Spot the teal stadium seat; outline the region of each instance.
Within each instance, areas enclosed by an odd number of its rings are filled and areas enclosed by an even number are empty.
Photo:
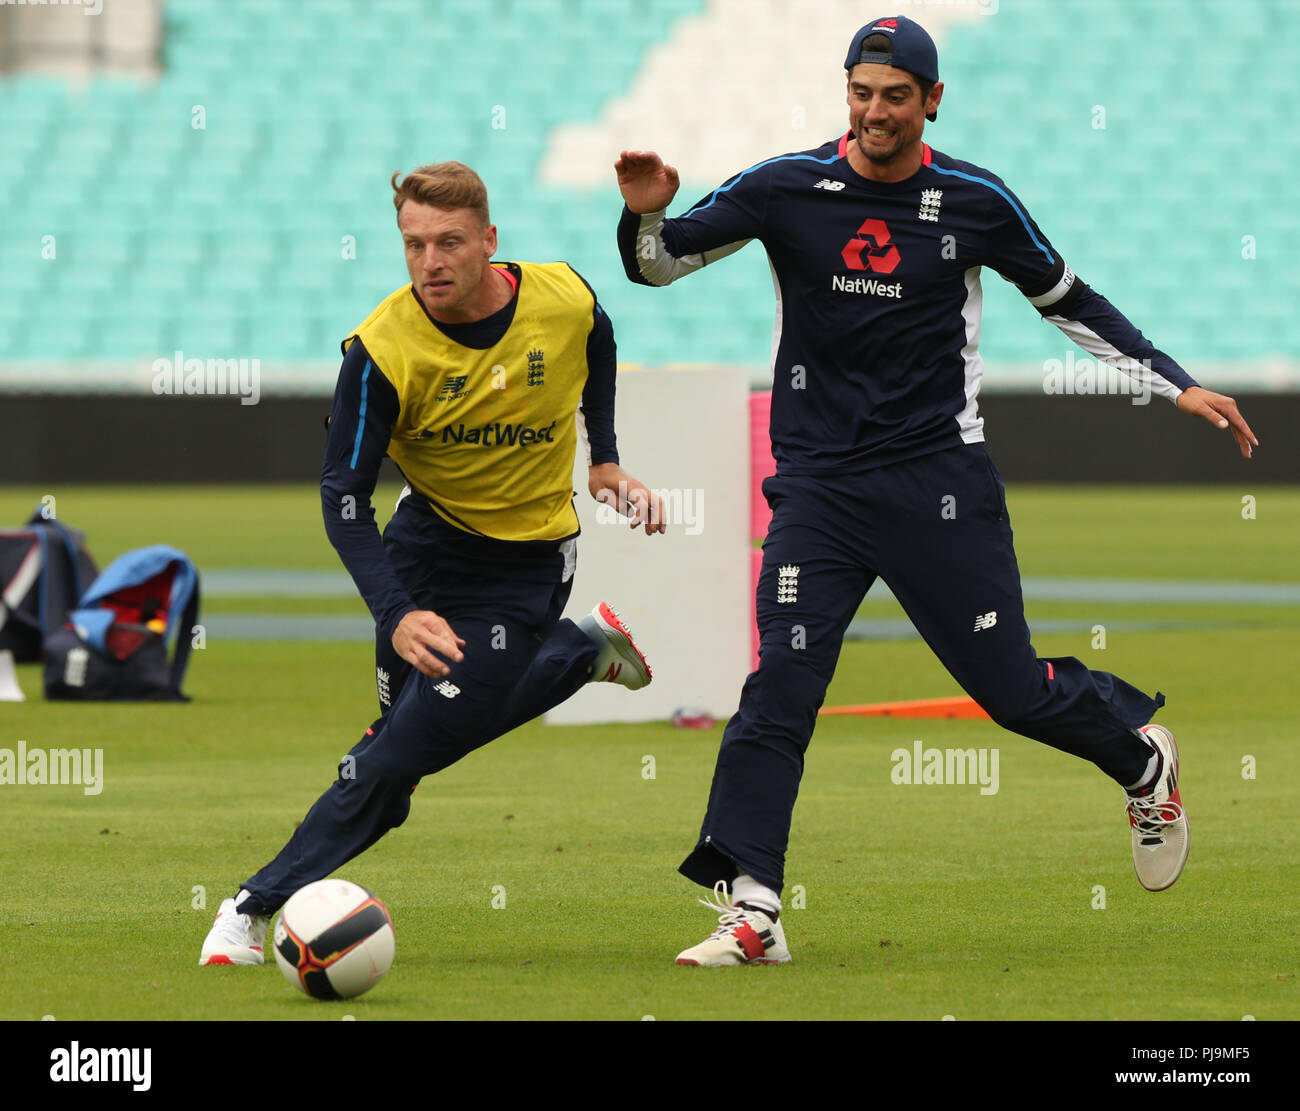
[[[769,270],[757,246],[681,287],[650,293],[627,284],[613,242],[620,201],[611,179],[590,192],[537,184],[537,172],[554,127],[595,121],[633,82],[649,48],[666,40],[676,19],[702,12],[703,0],[438,0],[313,0],[166,0],[163,74],[156,83],[97,75],[83,90],[51,77],[0,77],[0,191],[7,204],[0,230],[0,358],[136,358],[157,342],[214,345],[218,355],[241,343],[265,359],[334,361],[340,336],[404,279],[387,178],[430,159],[461,158],[483,173],[502,234],[502,257],[570,260],[592,284],[616,321],[620,358],[631,363],[736,361],[763,375],[769,358],[773,303]],[[1291,97],[1300,56],[1300,29],[1291,4],[1235,5],[1231,34],[1213,35],[1221,66],[1188,66],[1221,8],[1205,0],[1124,5],[1124,21],[1099,20],[1090,0],[1060,0],[1052,4],[1003,4],[996,18],[953,25],[939,46],[950,95],[929,137],[935,147],[988,166],[1007,179],[1079,271],[1179,358],[1232,360],[1298,355],[1291,309],[1300,294],[1300,212],[1289,202],[1300,167],[1300,131],[1279,124],[1275,106]],[[986,275],[985,353],[993,382],[1000,364],[1062,356],[1064,340],[993,275]],[[1207,147],[1203,128],[1215,97],[1232,98],[1232,128]],[[680,129],[711,135],[717,122],[670,117]],[[59,261],[40,261],[41,236],[57,236]],[[1256,259],[1242,260],[1242,235],[1256,236]],[[788,128],[772,134],[771,151],[790,149]],[[342,236],[355,236],[356,259],[340,259]],[[1096,103],[1107,108],[1106,130],[1091,127]],[[194,104],[207,111],[205,130],[190,127]],[[507,109],[504,130],[490,126],[498,103]],[[703,191],[696,182],[683,191],[683,205]]]
[[[150,362],[159,358],[170,358],[172,353],[168,348],[172,332],[169,316],[161,312],[135,312],[119,311],[116,306],[107,305],[94,326],[92,357],[117,360],[123,358]]]

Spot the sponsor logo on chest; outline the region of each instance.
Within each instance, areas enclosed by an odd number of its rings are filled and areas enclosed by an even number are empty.
[[[555,443],[558,419],[546,420],[554,414],[556,403],[563,403],[562,397],[557,394],[549,405],[544,400],[550,392],[546,390],[547,354],[541,342],[528,346],[525,365],[508,366],[510,359],[467,373],[444,374],[437,389],[426,395],[426,409],[414,438],[422,442],[435,441],[443,445],[472,445],[488,448],[512,448]],[[512,397],[509,414],[519,420],[483,419],[489,416],[506,415],[499,401]]]
[[[861,224],[856,233],[841,250],[841,257],[849,271],[861,271],[876,275],[891,275],[903,259],[898,246],[893,240],[893,235],[885,221],[877,218],[868,218]],[[837,292],[847,292],[893,299],[902,298],[902,282],[885,282],[874,276],[868,278],[865,273],[861,276],[833,275],[831,288]]]
[[[538,444],[551,444],[555,442],[555,430],[558,422],[553,420],[545,426],[533,427],[521,422],[509,422],[493,421],[478,425],[467,425],[463,422],[441,428],[441,444],[467,444],[485,447],[525,447]],[[421,438],[432,438],[422,433]]]

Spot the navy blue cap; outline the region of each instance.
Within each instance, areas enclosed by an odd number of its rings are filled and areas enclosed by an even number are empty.
[[[933,83],[938,83],[937,50],[933,40],[923,27],[903,15],[877,19],[861,28],[853,38],[845,62],[846,72],[861,63],[890,65],[910,73],[920,79]],[[870,36],[877,33],[886,35],[893,41],[892,53],[865,51],[862,44]],[[934,114],[927,114],[927,119],[934,120]]]

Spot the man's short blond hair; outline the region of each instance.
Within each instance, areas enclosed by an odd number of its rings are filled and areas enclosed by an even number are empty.
[[[484,228],[489,226],[490,220],[486,187],[479,175],[469,167],[456,160],[422,166],[412,171],[399,183],[400,172],[392,175],[391,182],[394,192],[393,200],[399,216],[402,204],[408,200],[444,209],[468,208],[474,212]]]

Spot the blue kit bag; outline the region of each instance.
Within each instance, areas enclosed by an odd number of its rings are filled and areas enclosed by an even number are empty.
[[[44,690],[47,699],[99,701],[190,701],[181,690],[199,610],[199,576],[193,563],[182,551],[160,544],[131,551],[114,560],[91,585],[63,627],[45,638]],[[168,645],[174,649],[169,661]]]

